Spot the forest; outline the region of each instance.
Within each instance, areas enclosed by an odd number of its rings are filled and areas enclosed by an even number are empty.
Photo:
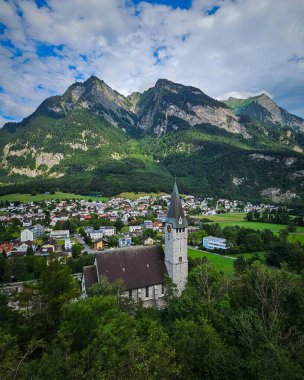
[[[20,310],[13,310],[8,304],[8,298],[2,294],[0,301],[0,379],[7,379],[205,379],[304,379],[304,274],[294,274],[284,265],[279,269],[269,268],[257,261],[252,261],[246,266],[235,264],[235,275],[227,275],[215,270],[206,260],[190,260],[188,283],[182,295],[178,298],[171,280],[166,279],[166,295],[167,307],[163,309],[145,308],[131,300],[122,296],[123,284],[119,283],[111,285],[105,280],[93,287],[87,299],[80,299],[79,283],[70,275],[71,268],[55,260],[41,269],[39,282],[28,285],[13,300],[19,302]]]

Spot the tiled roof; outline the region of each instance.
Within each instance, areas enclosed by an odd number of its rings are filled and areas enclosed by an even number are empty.
[[[90,288],[94,283],[98,282],[98,279],[95,265],[91,265],[93,266],[87,266],[83,268],[83,273],[85,285],[86,289]]]
[[[164,254],[162,246],[152,246],[150,247],[142,246],[136,247],[122,248],[111,250],[107,250],[102,253],[96,255],[97,268],[99,276],[105,276],[109,282],[113,282],[118,279],[122,279],[125,283],[126,289],[134,289],[160,284],[164,282],[164,278],[167,273],[164,258]]]

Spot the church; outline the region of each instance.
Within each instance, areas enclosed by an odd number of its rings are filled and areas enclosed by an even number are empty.
[[[88,289],[101,278],[106,278],[109,282],[113,282],[118,279],[122,279],[125,285],[127,297],[132,298],[137,302],[142,301],[145,306],[153,306],[160,307],[164,306],[164,302],[165,291],[164,284],[165,276],[169,276],[176,285],[179,295],[184,289],[187,281],[188,271],[187,243],[188,229],[188,224],[182,206],[176,183],[175,182],[171,198],[165,225],[165,253],[162,246],[141,246],[110,249],[104,251],[100,253],[96,254],[94,265],[83,267],[82,284],[82,296],[86,298]]]

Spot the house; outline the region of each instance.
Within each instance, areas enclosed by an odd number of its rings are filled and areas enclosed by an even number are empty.
[[[33,241],[34,239],[34,235],[32,230],[28,228],[23,230],[22,230],[20,235],[20,239],[22,242],[27,241]]]
[[[108,248],[108,241],[105,239],[101,238],[94,241],[94,248],[97,250],[101,250],[106,248],[107,246]]]
[[[130,233],[139,232],[142,230],[142,226],[140,225],[131,225],[133,226],[129,226],[129,231]]]
[[[119,238],[119,247],[128,247],[132,245],[132,240],[130,236],[124,236],[126,237]]]
[[[96,254],[94,265],[83,268],[82,284],[82,297],[86,297],[88,289],[102,278],[106,278],[110,283],[121,278],[124,282],[126,291],[125,296],[133,299],[137,302],[143,302],[143,306],[150,306],[163,307],[165,304],[165,278],[168,274],[177,287],[178,295],[182,292],[186,284],[188,273],[187,244],[187,233],[188,224],[183,211],[177,187],[175,182],[173,190],[169,209],[166,220],[165,233],[165,253],[162,246],[143,246],[129,247],[107,250],[102,253]]]
[[[230,247],[228,247],[226,239],[222,238],[221,238],[210,236],[203,238],[203,245],[205,248],[210,250],[219,249],[227,250]]]
[[[44,235],[45,231],[45,229],[43,225],[37,224],[37,225],[27,228],[21,231],[20,240],[23,241],[32,241]]]
[[[69,230],[52,230],[50,234],[50,238],[57,239],[64,239],[69,238],[70,235]]]
[[[150,220],[144,220],[144,228],[147,229],[152,229],[153,227],[153,222]]]
[[[65,250],[71,250],[73,245],[74,245],[74,241],[73,243],[70,238],[65,238],[64,247]]]
[[[116,234],[116,227],[112,226],[107,226],[105,227],[104,228],[104,236],[112,236]]]
[[[42,253],[48,253],[48,254],[56,252],[55,251],[55,247],[56,249],[55,245],[51,244],[45,244],[43,245],[42,245],[41,249],[40,249]]]
[[[7,253],[13,250],[14,248],[13,244],[9,242],[3,242],[1,243],[0,244],[0,253],[4,252]]]
[[[152,245],[156,242],[155,241],[153,238],[149,237],[147,238],[143,241],[144,245]]]

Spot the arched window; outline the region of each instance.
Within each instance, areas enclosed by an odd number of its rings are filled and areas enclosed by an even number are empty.
[[[179,257],[179,263],[182,263],[182,257]]]

